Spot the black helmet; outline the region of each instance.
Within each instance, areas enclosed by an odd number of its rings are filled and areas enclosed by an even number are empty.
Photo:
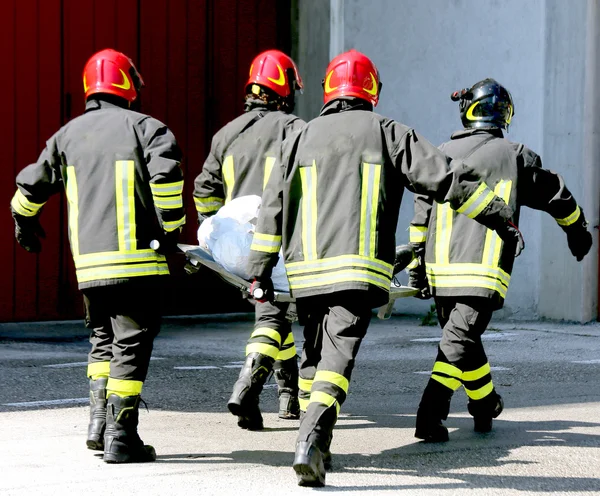
[[[465,89],[454,92],[451,96],[453,101],[460,101],[460,114],[463,126],[466,128],[499,128],[507,130],[514,114],[514,106],[512,98],[509,91],[493,79],[487,78],[477,83],[469,89]]]

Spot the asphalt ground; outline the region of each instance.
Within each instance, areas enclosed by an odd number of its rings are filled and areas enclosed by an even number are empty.
[[[542,494],[600,494],[600,324],[574,325],[539,322],[493,322],[484,337],[496,387],[504,397],[506,408],[488,435],[474,433],[463,390],[455,395],[449,420],[450,442],[441,444],[424,444],[413,437],[416,409],[436,353],[439,327],[420,325],[420,318],[398,317],[385,322],[374,319],[360,351],[350,387],[331,445],[334,459],[325,489],[298,488],[291,466],[298,422],[281,420],[276,417],[276,391],[272,379],[260,398],[267,428],[261,432],[240,431],[225,404],[242,363],[245,343],[253,325],[251,315],[233,315],[167,319],[157,340],[143,396],[149,407],[140,414],[140,435],[157,449],[158,459],[154,464],[105,465],[98,453],[86,449],[87,407],[86,355],[88,350],[87,333],[80,322],[0,324],[0,495],[51,494],[203,494],[306,494],[311,491],[347,494],[483,495]],[[301,329],[294,328],[300,350]]]

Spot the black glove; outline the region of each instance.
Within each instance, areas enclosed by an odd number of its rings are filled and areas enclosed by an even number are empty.
[[[525,246],[524,238],[518,228],[513,222],[506,220],[505,222],[494,228],[496,232],[504,242],[507,247],[514,246],[514,256],[518,257],[524,248]]]
[[[18,243],[27,251],[33,253],[38,253],[41,251],[42,247],[40,239],[45,238],[45,233],[39,222],[39,218],[37,216],[33,217],[26,217],[15,214],[13,215],[15,222],[15,237]]]
[[[424,265],[420,265],[416,268],[408,270],[409,277],[408,286],[419,290],[419,292],[414,296],[419,299],[430,299],[432,295],[430,291]]]
[[[250,294],[256,301],[261,303],[274,301],[274,291],[273,284],[271,278],[265,278],[258,280],[259,279],[254,279],[251,285],[250,290]]]
[[[166,255],[174,253],[178,251],[177,244],[180,232],[180,229],[176,229],[173,231],[167,232],[163,232],[161,236],[151,242],[151,246],[158,254]],[[155,241],[159,243],[155,246]]]
[[[198,213],[198,225],[201,226],[202,224],[208,217],[200,213]]]
[[[414,249],[411,245],[400,245],[396,247],[395,260],[394,259],[393,274],[395,275],[405,269],[416,257]]]
[[[563,228],[566,232],[569,249],[578,262],[582,260],[589,251],[592,245],[593,241],[591,233],[587,229],[587,221],[582,210],[579,218],[576,222]]]

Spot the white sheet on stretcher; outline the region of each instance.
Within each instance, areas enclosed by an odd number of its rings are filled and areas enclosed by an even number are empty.
[[[215,261],[229,272],[247,280],[252,279],[247,269],[247,262],[259,212],[261,201],[260,196],[252,195],[237,198],[227,203],[213,216],[204,221],[198,231],[198,239],[199,245],[211,253]],[[283,262],[281,254],[272,274],[272,280],[276,291],[289,292],[289,286]]]

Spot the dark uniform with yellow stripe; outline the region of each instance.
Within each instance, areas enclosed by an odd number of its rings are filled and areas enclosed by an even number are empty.
[[[249,104],[250,108],[246,112],[223,127],[213,138],[210,153],[204,164],[202,172],[195,180],[194,199],[200,222],[206,217],[213,215],[225,204],[231,200],[246,195],[261,195],[272,171],[283,140],[291,133],[304,125],[304,121],[293,115],[280,111],[274,111],[257,102]],[[295,397],[297,389],[297,371],[296,350],[290,322],[286,319],[289,303],[256,303],[256,314],[255,327],[246,347],[246,354],[259,353],[277,361],[273,366],[281,394],[284,389]],[[288,415],[280,410],[280,415]]]
[[[415,214],[410,227],[410,242],[424,259],[427,278],[433,295],[443,333],[432,375],[423,397],[417,422],[417,437],[423,437],[426,428],[420,429],[419,421],[427,416],[436,418],[436,423],[447,418],[452,392],[463,386],[469,398],[469,409],[474,417],[496,417],[502,405],[492,383],[490,368],[481,340],[494,310],[502,307],[509,286],[515,253],[513,247],[507,247],[495,232],[472,220],[469,216],[476,210],[465,205],[455,212],[446,205],[436,204],[427,196],[415,195]],[[513,222],[518,223],[520,207],[525,206],[547,212],[554,217],[570,238],[570,243],[582,232],[586,232],[584,215],[559,175],[542,168],[540,157],[523,145],[504,140],[501,129],[467,129],[453,134],[450,141],[440,146],[441,151],[453,158],[465,160],[480,173],[487,187],[506,202],[515,211]]]
[[[300,426],[298,443],[309,442],[324,453],[328,450],[334,425],[340,408],[346,397],[356,355],[371,318],[371,309],[387,302],[395,255],[395,233],[404,186],[414,192],[432,195],[438,202],[449,202],[455,208],[462,208],[474,218],[498,226],[512,215],[512,210],[480,184],[477,177],[462,163],[452,161],[410,128],[372,112],[371,104],[360,98],[334,98],[322,108],[321,115],[284,143],[281,164],[277,164],[265,191],[250,258],[250,271],[259,280],[269,277],[281,245],[292,293],[297,302],[299,315],[305,325],[305,343],[300,370],[300,396],[305,414]]]
[[[182,198],[183,176],[180,167],[181,153],[174,137],[167,127],[155,119],[100,99],[88,99],[84,115],[72,120],[51,137],[37,162],[23,169],[17,177],[17,191],[12,200],[11,207],[17,224],[25,227],[38,216],[42,207],[51,195],[65,189],[68,202],[69,236],[79,287],[83,292],[86,305],[86,323],[91,330],[88,374],[92,379],[110,374],[106,389],[122,396],[139,395],[146,376],[154,338],[160,327],[159,284],[162,276],[170,274],[165,257],[149,247],[153,239],[163,241],[177,234],[185,221]]]

